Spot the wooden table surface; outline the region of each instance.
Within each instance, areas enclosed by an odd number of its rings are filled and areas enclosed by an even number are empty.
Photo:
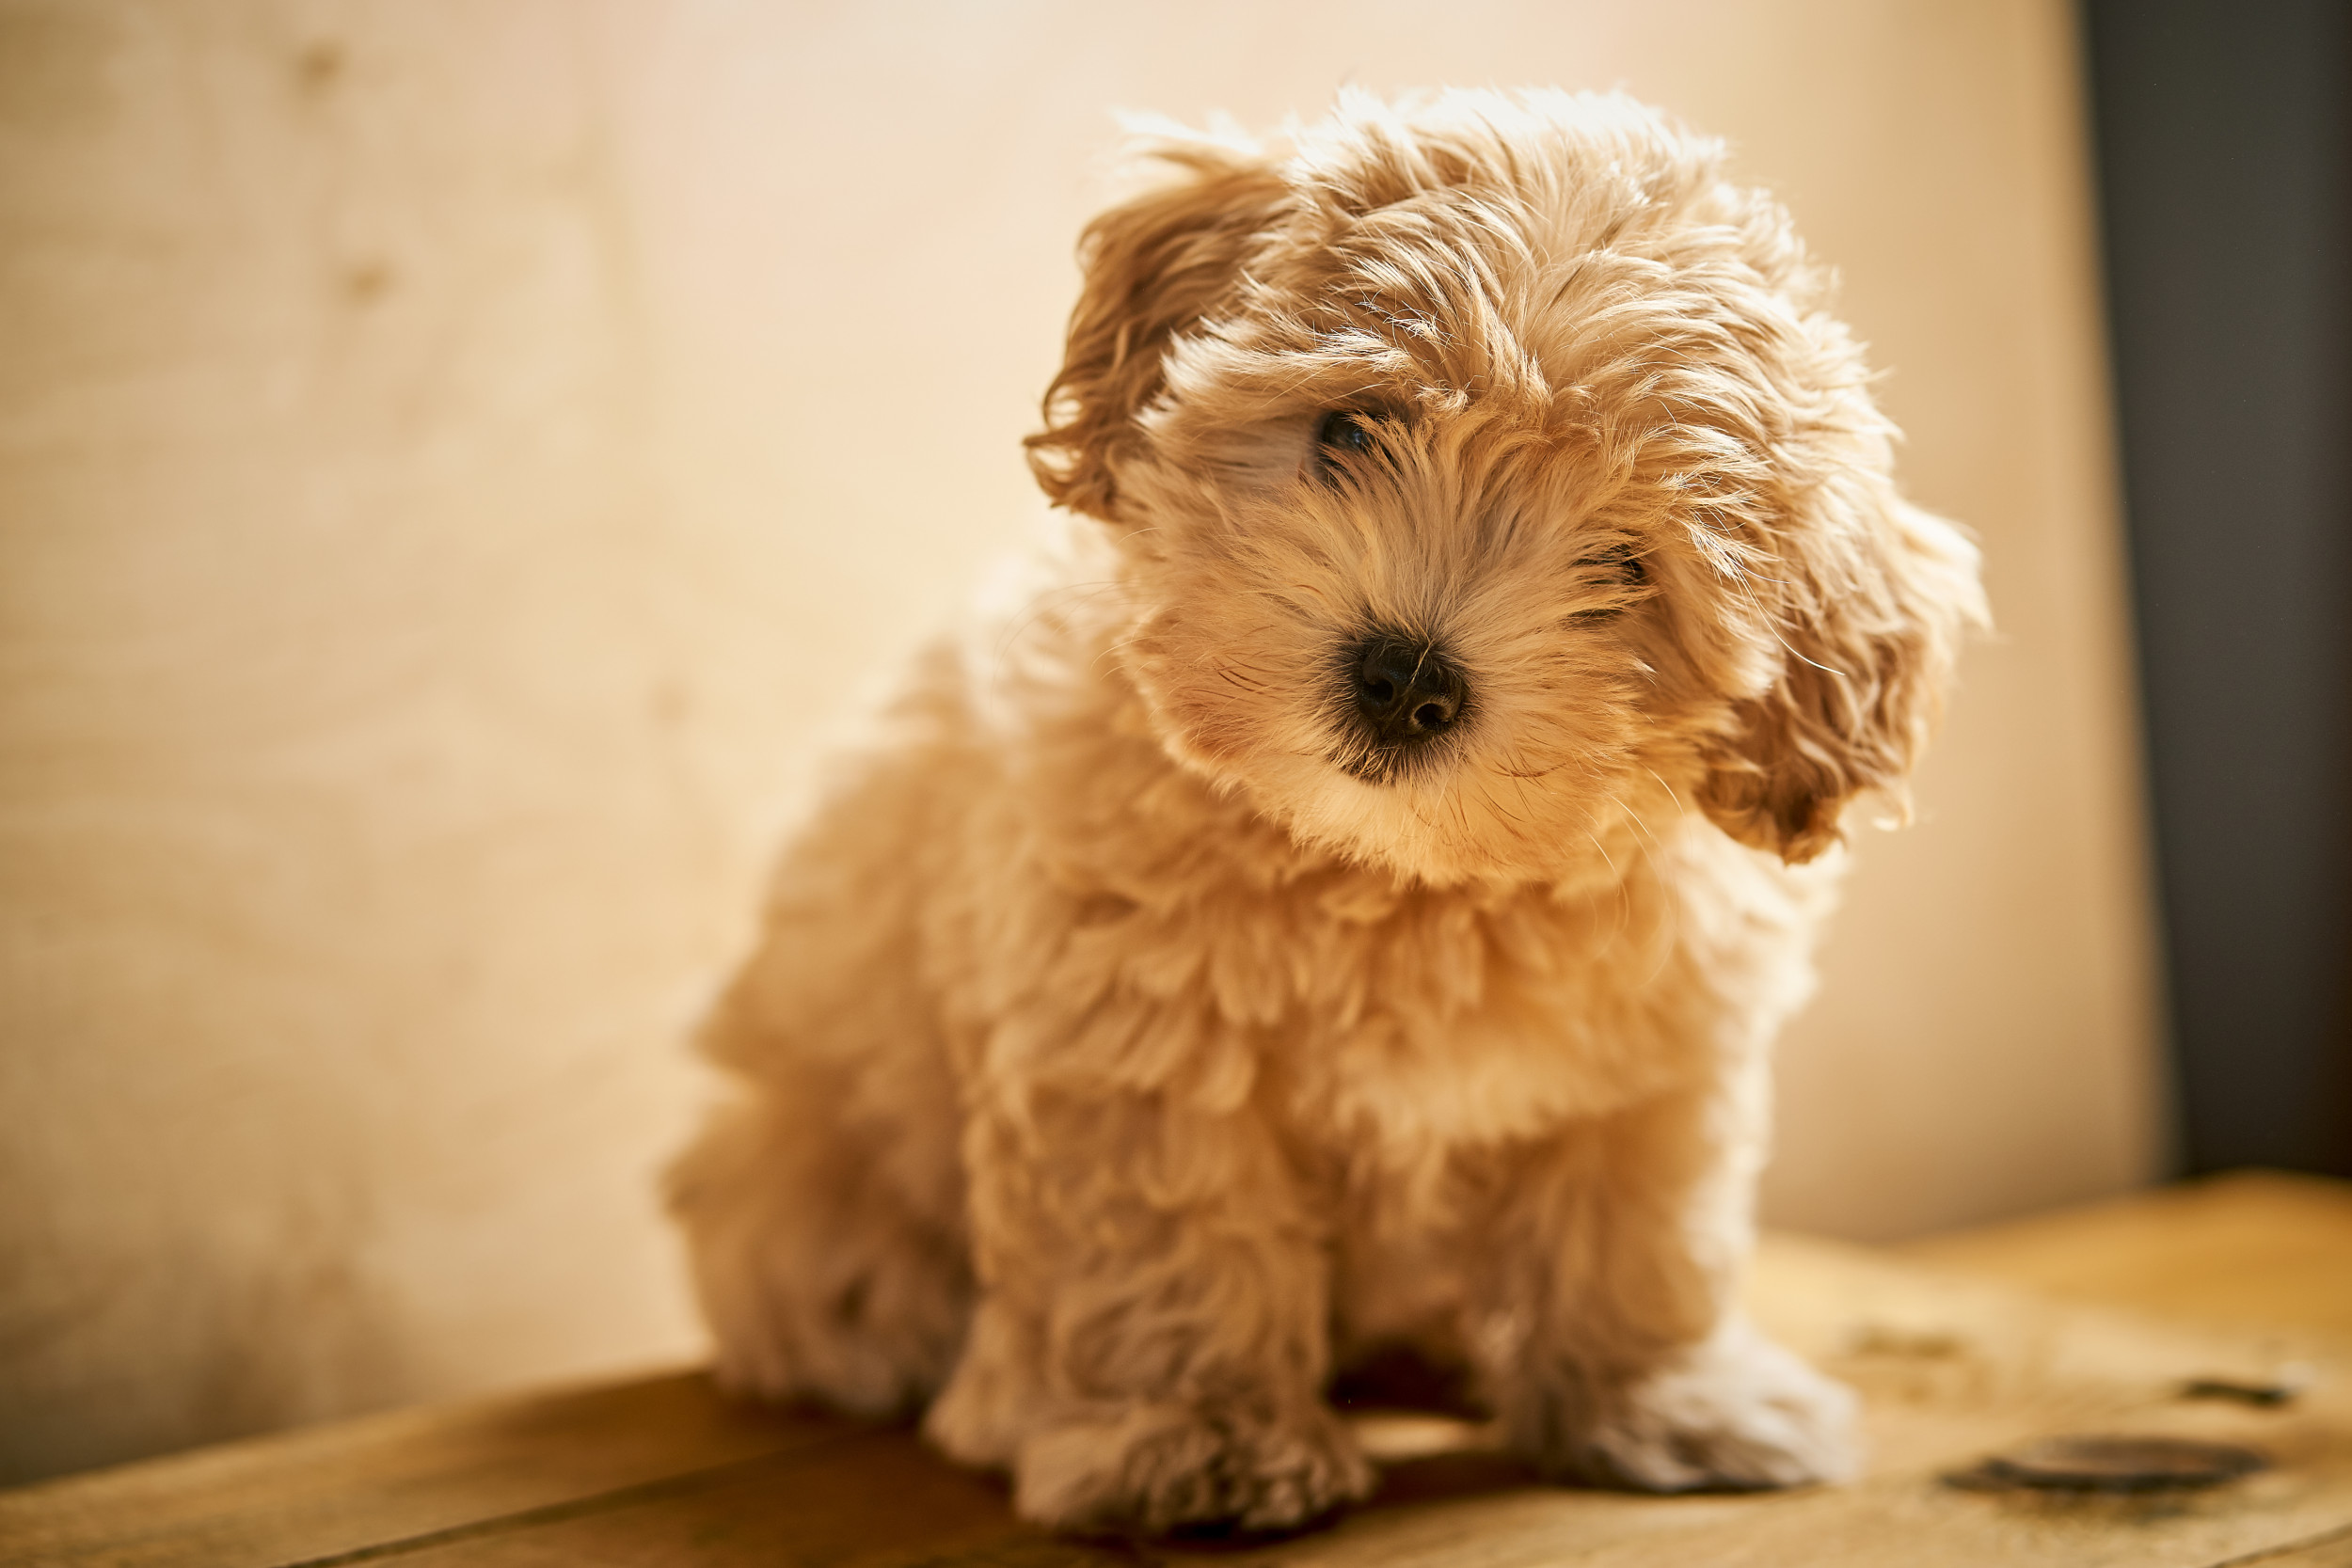
[[[2081,1564],[2352,1568],[2352,1186],[2250,1173],[1885,1250],[1773,1236],[1758,1259],[1753,1306],[1772,1330],[1863,1391],[1874,1457],[1861,1482],[1787,1494],[1661,1498],[1538,1485],[1469,1427],[1424,1417],[1366,1418],[1366,1441],[1385,1457],[1378,1498],[1332,1528],[1280,1543],[1213,1547],[1055,1540],[1012,1519],[1000,1484],[937,1461],[906,1430],[742,1407],[719,1399],[697,1372],[674,1371],[621,1384],[406,1411],[230,1445],[0,1493],[0,1562],[159,1568],[287,1568],[382,1561],[389,1568],[602,1564],[862,1568],[1025,1568],[1197,1561],[1238,1568],[1532,1568],[1548,1564],[1797,1565]],[[2207,1492],[2123,1497],[1963,1488],[1947,1480],[1983,1455],[2040,1435],[2164,1433],[2250,1443],[2274,1460],[2268,1470]],[[2189,1379],[2279,1380],[2303,1390],[2277,1408],[2181,1395]]]

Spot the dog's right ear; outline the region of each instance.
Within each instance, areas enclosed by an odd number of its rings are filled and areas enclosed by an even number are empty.
[[[1165,354],[1177,334],[1214,313],[1234,293],[1250,243],[1275,220],[1287,190],[1277,166],[1262,156],[1208,139],[1158,139],[1143,150],[1180,177],[1104,214],[1088,226],[1080,242],[1083,288],[1070,322],[1064,363],[1043,398],[1044,429],[1025,439],[1031,469],[1053,502],[1112,522],[1118,511],[1116,462],[1141,439],[1134,419],[1162,389]]]

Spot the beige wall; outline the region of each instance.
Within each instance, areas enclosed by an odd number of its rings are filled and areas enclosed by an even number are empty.
[[[359,1407],[690,1355],[698,1342],[650,1184],[701,1091],[677,1037],[746,925],[761,865],[830,735],[1040,513],[1016,448],[1053,360],[1114,104],[1263,120],[1321,105],[1336,83],[1619,82],[1730,136],[1847,277],[1847,307],[1885,368],[1915,494],[1981,531],[2003,634],[1979,647],[1910,833],[1868,838],[1820,1001],[1788,1044],[1776,1219],[1877,1237],[2118,1188],[2150,1169],[2153,1119],[2144,911],[2072,44],[2060,0],[1326,3],[1112,7],[1094,0],[898,7],[497,0],[0,0],[0,1472],[27,1475]]]

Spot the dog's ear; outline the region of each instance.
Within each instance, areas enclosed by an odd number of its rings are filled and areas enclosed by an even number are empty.
[[[1772,562],[1757,563],[1747,596],[1770,622],[1764,634],[1779,642],[1780,671],[1763,692],[1735,705],[1732,727],[1709,746],[1699,800],[1709,816],[1736,839],[1801,864],[1839,842],[1842,808],[1858,793],[1878,788],[1903,809],[1902,783],[1932,728],[1963,628],[1987,624],[1975,548],[1956,527],[1902,503],[1876,475],[1851,474],[1820,483],[1798,503],[1805,515],[1777,533]]]
[[[1138,150],[1169,167],[1178,178],[1096,217],[1080,240],[1083,290],[1071,318],[1064,363],[1043,399],[1045,428],[1026,439],[1030,465],[1041,485],[1057,504],[1113,521],[1117,510],[1116,462],[1140,437],[1133,420],[1161,389],[1165,354],[1175,335],[1216,312],[1236,289],[1249,243],[1275,219],[1287,191],[1277,166],[1261,156],[1209,138],[1162,137]]]

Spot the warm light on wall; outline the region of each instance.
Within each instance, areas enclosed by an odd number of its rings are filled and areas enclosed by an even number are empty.
[[[1267,122],[1321,104],[1337,82],[1621,84],[1734,139],[1740,170],[1773,184],[1846,281],[1844,311],[1872,343],[1915,496],[1981,532],[2000,636],[1975,648],[1910,833],[1868,836],[1816,1005],[1788,1044],[1774,1217],[1873,1237],[2117,1189],[2151,1168],[2148,970],[2109,465],[2069,13],[2052,0],[1475,4],[1435,14],[1382,6],[751,8],[708,4],[56,4],[0,8],[0,714],[6,1209],[0,1211],[0,1470],[21,1477],[354,1408],[692,1354],[698,1342],[651,1185],[702,1089],[680,1043],[698,1002],[748,928],[765,857],[828,743],[1041,513],[1018,450],[1057,354],[1078,224],[1104,197],[1113,105]]]

